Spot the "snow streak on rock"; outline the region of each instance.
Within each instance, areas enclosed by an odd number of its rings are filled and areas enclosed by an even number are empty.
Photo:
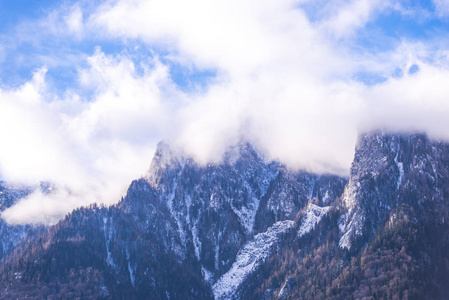
[[[288,220],[275,223],[266,232],[255,235],[253,240],[245,244],[243,248],[238,253],[235,261],[230,270],[221,277],[213,286],[213,292],[216,299],[230,299],[242,282],[262,263],[269,257],[272,247],[279,239],[282,234],[286,232],[294,225],[294,221]]]
[[[329,206],[327,207],[320,207],[316,205],[312,204],[311,203],[309,207],[303,214],[303,219],[300,227],[298,231],[298,237],[300,237],[309,232],[314,228],[317,223],[321,220],[324,215],[326,215],[330,208]]]
[[[403,163],[398,161],[399,151],[399,147],[396,156],[394,160],[396,165],[397,165],[399,172],[399,177],[397,183],[397,190],[399,190],[401,184],[404,176],[404,172]]]
[[[346,187],[342,202],[348,211],[340,217],[339,222],[339,230],[342,235],[339,244],[340,247],[350,249],[353,238],[362,234],[362,230],[364,218],[357,206],[356,198],[360,185],[353,182],[349,182],[348,186]]]
[[[362,230],[364,219],[363,215],[357,212],[352,214],[351,215],[352,211],[349,211],[341,217],[339,225],[340,232],[343,234],[339,242],[339,247],[350,249],[354,237],[362,235]]]
[[[113,233],[112,230],[112,219],[109,219],[110,220],[109,227],[107,226],[108,224],[108,218],[104,216],[103,221],[103,228],[104,232],[106,249],[107,255],[106,261],[108,265],[115,268],[116,266],[113,260],[110,249],[110,241]]]

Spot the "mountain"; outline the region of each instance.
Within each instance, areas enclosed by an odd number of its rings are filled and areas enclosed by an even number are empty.
[[[54,226],[29,233],[0,262],[2,299],[26,297],[33,298],[136,299],[289,299],[376,299],[380,298],[405,299],[442,299],[448,294],[449,262],[449,228],[447,224],[449,209],[449,145],[418,134],[396,134],[377,131],[360,136],[348,179],[335,176],[292,171],[280,163],[268,161],[249,143],[239,143],[226,152],[221,163],[202,166],[178,154],[168,143],[160,142],[147,175],[132,182],[125,197],[115,205],[107,208],[94,205],[76,210]]]
[[[55,186],[47,182],[40,182],[33,185],[12,185],[2,181],[0,181],[0,214],[4,212],[7,209],[18,203],[19,201],[37,191],[44,194],[52,193]],[[34,235],[33,231],[39,232],[44,226],[32,224],[21,225],[9,224],[0,217],[0,260],[7,254],[14,249],[17,243],[27,235],[27,233],[30,239]]]
[[[446,212],[443,208],[447,206],[447,191],[449,180],[449,147],[446,143],[431,142],[423,135],[400,136],[390,135],[370,134],[360,138],[353,164],[352,164],[350,181],[345,191],[343,202],[348,211],[342,218],[340,226],[345,233],[340,241],[340,246],[350,248],[354,241],[360,239],[364,242],[370,238],[385,221],[391,211],[399,206],[408,205],[421,213],[417,221],[426,221],[424,214],[429,210],[434,213],[433,217],[443,220]],[[440,205],[442,210],[437,209]]]
[[[280,222],[293,219],[312,197],[316,203],[328,203],[330,199],[342,193],[347,180],[336,176],[319,175],[302,172],[292,172],[279,163],[267,162],[257,150],[247,143],[240,143],[226,152],[222,163],[217,165],[199,166],[193,161],[177,155],[167,143],[160,143],[146,177],[132,182],[125,197],[115,206],[108,208],[94,206],[77,210],[68,215],[65,219],[45,232],[34,242],[23,240],[1,266],[2,281],[11,283],[4,292],[4,297],[16,297],[26,290],[32,290],[36,295],[43,296],[53,295],[57,297],[67,294],[86,297],[114,297],[141,298],[151,294],[154,299],[175,298],[189,299],[196,298],[204,299],[213,298],[212,285],[228,273],[235,263],[240,250],[259,236],[273,236],[273,244],[278,240]],[[264,250],[267,257],[270,252],[269,247]]]
[[[277,256],[272,256],[261,270],[248,279],[241,297],[249,299],[407,299],[445,299],[449,293],[449,227],[446,221],[449,211],[449,144],[430,140],[425,135],[415,134],[409,135],[373,132],[361,136],[358,141],[349,180],[341,199],[337,199],[331,209],[311,233],[300,237],[294,233],[284,239],[284,246]]]
[[[25,236],[27,231],[31,227],[28,225],[10,225],[6,223],[3,219],[0,219],[0,259],[4,256]],[[33,190],[29,187],[20,187],[9,185],[4,182],[0,181],[0,213],[17,203],[20,199],[29,195]]]

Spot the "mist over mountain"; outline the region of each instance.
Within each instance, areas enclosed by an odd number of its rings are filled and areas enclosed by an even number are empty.
[[[449,0],[283,0],[72,0],[68,1],[0,1],[0,299],[445,299],[449,293],[448,201],[449,192]]]
[[[144,175],[160,140],[168,140],[187,157],[201,165],[218,164],[228,148],[243,140],[248,141],[270,160],[278,161],[292,170],[348,177],[358,134],[381,128],[399,132],[423,132],[433,139],[449,141],[448,126],[449,34],[448,3],[440,0],[405,1],[391,0],[346,0],[332,1],[288,0],[281,3],[272,0],[220,1],[183,0],[73,1],[63,3],[47,1],[37,3],[6,2],[0,11],[0,176],[6,182],[31,185],[41,181],[50,182],[59,188],[51,194],[33,193],[10,210],[9,223],[51,225],[77,207],[93,203],[114,204],[124,195],[131,181]]]
[[[282,164],[268,160],[249,143],[240,143],[227,150],[220,164],[198,165],[194,160],[181,156],[166,142],[160,142],[147,175],[132,182],[125,197],[115,205],[107,207],[93,205],[75,210],[54,226],[46,227],[29,227],[20,232],[20,238],[10,238],[0,264],[2,298],[30,297],[105,299],[247,299],[345,299],[352,298],[445,299],[449,269],[449,228],[446,221],[449,216],[449,144],[431,140],[423,134],[398,134],[377,131],[359,136],[349,178],[290,170]],[[4,199],[19,198],[25,195],[3,186]],[[3,224],[2,241],[6,240],[17,227]]]

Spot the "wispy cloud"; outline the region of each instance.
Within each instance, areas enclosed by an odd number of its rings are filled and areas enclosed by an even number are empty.
[[[449,2],[446,0],[433,0],[433,2],[435,6],[435,10],[438,16],[447,18],[449,15]]]
[[[363,0],[359,1],[335,1],[327,2],[325,7],[321,11],[325,12],[325,14],[321,16],[321,22],[319,22],[323,29],[338,38],[346,38],[354,35],[370,21],[372,21],[378,14],[391,7],[390,1],[370,0]]]
[[[89,88],[95,87],[95,96],[88,101],[83,100],[76,94],[68,94],[69,98],[57,99],[46,91],[45,76],[46,68],[36,71],[31,81],[16,89],[0,91],[0,135],[2,139],[0,150],[0,171],[7,180],[21,183],[32,184],[38,181],[50,181],[60,188],[49,195],[35,194],[2,215],[7,220],[13,222],[32,222],[46,220],[55,220],[77,206],[94,202],[115,203],[125,191],[131,180],[144,174],[148,167],[156,144],[169,120],[165,109],[171,107],[170,100],[178,93],[172,87],[165,66],[154,60],[144,74],[136,75],[134,64],[124,57],[116,56],[106,56],[98,50],[88,61],[89,67],[80,70],[79,76],[82,86]],[[27,209],[33,202],[39,210]],[[48,205],[38,205],[44,198]],[[21,211],[19,218],[15,212]]]

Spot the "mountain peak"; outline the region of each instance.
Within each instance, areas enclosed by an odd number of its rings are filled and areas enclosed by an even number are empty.
[[[354,159],[351,168],[351,175],[343,197],[343,204],[348,211],[340,220],[342,235],[340,245],[345,248],[350,248],[353,241],[359,238],[363,240],[374,234],[379,226],[388,215],[391,210],[405,203],[415,206],[423,201],[442,198],[441,193],[443,188],[442,179],[449,175],[449,167],[446,163],[449,159],[449,144],[430,140],[425,134],[419,133],[410,134],[380,131],[373,131],[360,136],[356,148]]]
[[[168,141],[160,141],[157,146],[154,156],[149,169],[145,177],[152,187],[157,187],[160,183],[160,182],[164,173],[177,170],[182,167],[185,163],[185,158],[181,154],[181,152]]]
[[[204,165],[198,163],[192,158],[184,154],[181,149],[169,141],[163,140],[158,143],[153,159],[145,177],[152,186],[157,187],[159,184],[163,173],[169,173],[179,171],[187,164],[198,167],[199,168],[226,165],[234,166],[244,162],[248,163],[253,162],[264,163],[268,163],[262,153],[249,142],[243,140],[233,145],[229,146],[218,160]]]
[[[331,297],[337,292],[343,300],[351,295],[363,299],[372,288],[379,295],[392,289],[401,295],[406,285],[398,285],[398,280],[418,278],[415,271],[432,261],[409,250],[418,248],[417,243],[447,249],[449,206],[447,200],[449,181],[449,144],[434,142],[419,134],[408,135],[378,131],[360,135],[349,178],[292,171],[279,163],[267,162],[251,143],[241,142],[229,148],[223,155],[221,162],[202,165],[185,156],[167,141],[160,142],[146,177],[133,181],[125,198],[118,205],[100,209],[91,207],[77,210],[37,239],[26,239],[14,248],[14,253],[3,259],[2,288],[9,298],[17,298],[35,282],[47,288],[62,281],[60,288],[39,289],[43,298],[54,292],[59,299],[64,292],[62,285],[81,287],[83,296],[87,290],[93,295],[100,290],[119,297],[144,298],[150,295],[162,299],[197,299],[222,298],[263,299],[287,298],[302,299]],[[14,240],[10,238],[3,243],[5,249],[12,249]],[[356,283],[348,273],[367,278]],[[426,251],[435,260],[441,254]],[[376,259],[380,252],[388,259]],[[439,274],[428,267],[428,274]],[[431,234],[435,241],[426,239]]]

